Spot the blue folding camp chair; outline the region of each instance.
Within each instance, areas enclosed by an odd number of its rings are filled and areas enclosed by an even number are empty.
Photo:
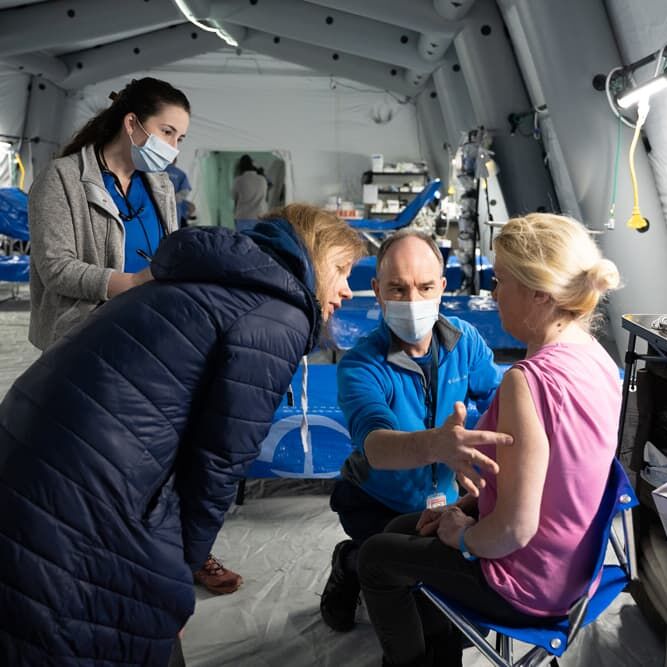
[[[414,197],[410,203],[393,219],[386,220],[380,219],[347,219],[348,224],[359,231],[363,235],[371,241],[376,242],[374,235],[378,235],[382,236],[406,226],[412,222],[422,208],[440,196],[442,184],[441,180],[436,178],[429,182],[418,195]]]
[[[567,618],[550,626],[531,628],[516,628],[499,625],[486,619],[481,615],[449,601],[441,594],[420,583],[416,587],[452,621],[492,664],[502,667],[536,667],[550,660],[550,665],[558,665],[557,657],[561,656],[572,643],[579,630],[597,619],[601,614],[636,575],[635,549],[631,510],[638,502],[631,485],[620,463],[615,459],[612,465],[608,482],[602,501],[594,522],[600,529],[600,547],[597,560],[590,582],[589,591],[601,572],[599,586],[593,595],[585,594],[573,604]],[[515,662],[513,658],[513,638],[534,646]],[[614,533],[612,522],[620,512],[624,536],[622,543]],[[612,544],[619,565],[604,565],[608,543]],[[494,630],[496,634],[495,650],[479,631]]]

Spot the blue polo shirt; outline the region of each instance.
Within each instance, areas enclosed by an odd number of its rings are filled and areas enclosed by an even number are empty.
[[[149,261],[137,253],[139,249],[151,258],[155,253],[163,235],[163,231],[153,202],[139,171],[135,171],[132,175],[126,196],[122,194],[118,187],[115,176],[107,171],[103,171],[102,175],[105,186],[117,207],[125,228],[125,261],[123,271],[130,273],[138,272],[149,266]]]

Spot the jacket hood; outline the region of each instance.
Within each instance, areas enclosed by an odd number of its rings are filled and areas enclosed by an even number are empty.
[[[314,270],[305,247],[294,231],[291,225],[284,219],[275,218],[269,220],[261,221],[250,229],[242,233],[254,240],[256,244],[299,279],[314,295],[315,291],[315,281]]]
[[[287,221],[282,220],[259,223],[253,230],[241,235],[225,228],[211,227],[188,227],[173,233],[163,240],[151,263],[151,272],[157,281],[214,283],[225,287],[265,293],[288,302],[302,309],[307,315],[311,324],[309,351],[317,342],[321,320],[321,310],[314,294],[314,272],[307,252]]]

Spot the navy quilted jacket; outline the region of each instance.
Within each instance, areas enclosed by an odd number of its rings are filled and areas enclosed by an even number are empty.
[[[312,268],[304,250],[286,221],[261,224],[253,234],[240,235],[221,229],[186,228],[164,240],[151,266],[156,280],[110,300],[49,350],[18,378],[0,406],[0,665],[58,666],[165,665],[174,639],[194,609],[192,572],[203,564],[235,494],[236,483],[254,458],[300,359],[315,343],[320,317],[312,289]]]

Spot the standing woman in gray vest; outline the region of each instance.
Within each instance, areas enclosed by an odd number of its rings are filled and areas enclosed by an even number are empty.
[[[174,190],[164,169],[174,160],[189,124],[190,105],[185,95],[166,82],[151,78],[131,81],[119,94],[111,93],[112,104],[89,121],[63,150],[62,156],[54,160],[34,179],[29,198],[29,222],[31,241],[31,311],[29,340],[43,351],[88,316],[97,305],[135,286],[152,279],[148,264],[161,239],[178,228]]]

